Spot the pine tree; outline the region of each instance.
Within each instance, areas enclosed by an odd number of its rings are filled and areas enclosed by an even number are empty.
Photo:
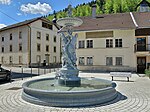
[[[118,13],[131,12],[136,11],[136,6],[143,0],[92,0],[92,1],[86,4],[85,3],[77,5],[76,7],[72,9],[72,15],[73,17],[86,16],[90,16],[92,11],[91,10],[92,5],[95,4],[96,4],[97,7],[96,12],[98,14],[107,13],[105,14],[114,13]],[[66,17],[67,15],[67,8],[63,9],[63,10],[56,13],[57,14],[57,18],[59,18]],[[49,14],[47,18],[51,20],[54,18],[54,14]],[[150,0],[146,0],[149,2],[150,2]]]

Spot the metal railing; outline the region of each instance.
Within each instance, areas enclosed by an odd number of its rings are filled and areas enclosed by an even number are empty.
[[[134,50],[135,52],[139,52],[150,51],[150,44],[135,44],[134,46]]]
[[[19,67],[17,68],[12,68],[10,69],[11,75],[10,79],[11,78],[10,82],[20,80],[22,80],[26,78],[31,78],[35,76],[40,76],[38,75],[46,74],[59,71],[61,69],[59,68],[45,68],[47,67],[39,68],[27,68]]]

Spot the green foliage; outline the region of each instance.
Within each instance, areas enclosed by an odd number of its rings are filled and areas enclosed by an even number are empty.
[[[148,69],[146,69],[145,71],[146,77],[147,75],[150,79],[150,70]]]
[[[72,12],[72,16],[75,17],[87,16],[91,16],[91,6],[94,4],[96,4],[97,8],[96,12],[97,14],[101,14],[106,13],[106,14],[113,13],[117,13],[132,12],[137,11],[136,8],[136,6],[143,0],[95,0],[97,1],[92,0],[92,1],[86,4],[84,3],[77,6],[73,8]],[[58,18],[62,18],[67,16],[67,8],[66,8],[62,11],[60,11],[56,13],[57,17]],[[53,14],[47,16],[48,19],[52,20],[54,16]],[[150,2],[150,0],[146,0],[149,2]]]
[[[108,13],[106,14],[111,13],[113,12],[113,0],[106,0],[105,7],[105,13]]]

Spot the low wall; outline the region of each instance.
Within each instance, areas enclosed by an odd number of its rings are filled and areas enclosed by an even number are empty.
[[[136,67],[122,66],[98,66],[92,65],[94,66],[78,66],[78,69],[82,71],[93,71],[106,72],[120,71],[121,73],[121,71],[130,72],[136,72]]]

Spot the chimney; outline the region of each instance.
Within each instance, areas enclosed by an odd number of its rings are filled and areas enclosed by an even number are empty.
[[[96,6],[97,8],[96,4],[93,4],[92,7],[92,18],[96,18]]]

